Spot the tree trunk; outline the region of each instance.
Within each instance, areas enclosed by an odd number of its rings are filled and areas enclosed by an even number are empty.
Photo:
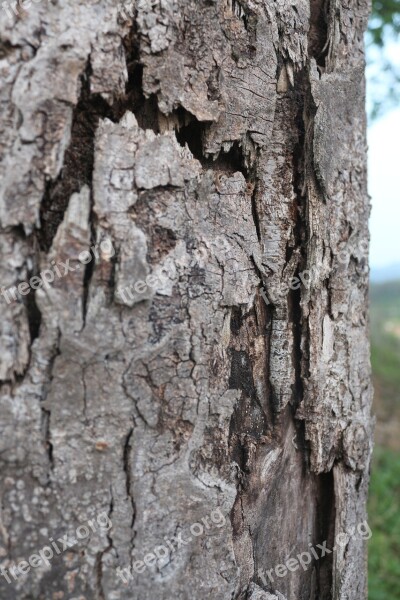
[[[310,0],[142,0],[116,8],[110,0],[68,0],[36,3],[15,9],[3,3],[1,19],[1,264],[1,432],[0,595],[2,599],[191,600],[317,600],[366,598],[366,543],[358,524],[364,523],[371,441],[366,242],[369,205],[366,189],[363,34],[369,9],[366,0]],[[336,535],[356,529],[341,545]],[[333,552],[310,551],[325,543]]]

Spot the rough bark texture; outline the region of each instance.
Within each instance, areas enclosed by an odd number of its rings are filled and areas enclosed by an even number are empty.
[[[0,374],[1,467],[0,560],[5,569],[95,516],[106,510],[114,526],[108,532],[97,531],[51,561],[51,568],[37,568],[10,584],[0,577],[1,599],[192,600],[214,599],[359,600],[366,597],[365,541],[355,538],[334,554],[266,585],[259,574],[285,560],[364,521],[371,439],[366,260],[358,244],[367,238],[369,205],[366,191],[363,34],[369,9],[365,0],[142,0],[126,5],[133,17],[125,21],[109,0],[42,0],[9,19],[2,11],[0,28],[1,122],[0,284],[6,289],[67,258],[77,268],[79,252],[109,239],[116,250],[114,257],[101,252],[95,261],[8,305],[2,298]],[[226,517],[225,527],[211,529],[176,551],[165,566],[153,565],[124,584],[115,569],[128,566],[218,508]],[[116,292],[168,266],[169,278],[131,299]],[[309,284],[282,294],[282,287],[305,269],[312,273]],[[337,260],[345,246],[349,260]]]

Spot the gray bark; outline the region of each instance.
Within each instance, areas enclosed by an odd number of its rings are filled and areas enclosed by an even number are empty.
[[[366,597],[366,542],[358,536],[329,555],[272,582],[264,572],[326,540],[331,548],[336,534],[365,521],[371,439],[367,295],[368,273],[365,246],[369,208],[366,186],[363,35],[369,10],[366,0],[310,0],[141,0],[115,9],[111,0],[42,0],[8,16],[2,11],[0,29],[1,114],[0,283],[6,290],[68,259],[74,270],[8,304],[2,297],[0,376],[1,465],[0,562],[6,570],[65,534],[75,537],[76,527],[106,512],[113,528],[97,527],[69,549],[8,583],[0,576],[0,598],[128,600],[135,599],[359,600]],[[181,532],[186,541],[192,524],[222,513],[226,524],[213,523],[169,555],[168,561],[153,563],[124,582],[116,569],[129,567]],[[123,290],[151,275],[158,282],[127,294]],[[77,256],[95,245],[94,260],[83,267]],[[291,279],[307,272],[300,287],[289,289]]]

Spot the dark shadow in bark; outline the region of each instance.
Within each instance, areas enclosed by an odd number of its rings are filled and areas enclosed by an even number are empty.
[[[41,206],[40,215],[41,227],[36,234],[41,250],[48,252],[58,228],[64,217],[65,212],[72,194],[79,192],[84,185],[92,186],[92,177],[94,162],[94,142],[96,129],[100,118],[106,118],[114,119],[112,110],[105,100],[98,94],[90,95],[90,81],[91,69],[90,63],[82,77],[81,96],[74,111],[70,143],[65,153],[63,167],[56,180],[47,182],[45,194]]]

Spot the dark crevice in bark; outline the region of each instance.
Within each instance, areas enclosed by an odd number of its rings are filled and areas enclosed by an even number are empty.
[[[267,409],[266,411],[268,415],[268,422],[275,426],[279,408],[279,400],[270,381],[270,367],[271,345],[271,332],[276,309],[273,303],[268,296],[267,291],[265,287],[260,287],[258,296],[259,304],[265,314],[264,325],[264,334],[266,337],[266,350],[265,375],[266,395],[268,399]],[[258,267],[253,257],[252,260],[255,271],[261,282],[263,282],[264,277]]]
[[[2,60],[6,58],[14,52],[21,49],[22,45],[13,45],[10,41],[6,40],[1,40],[0,43],[0,60]],[[5,2],[3,5],[3,11],[5,8]]]
[[[249,171],[246,165],[246,159],[241,142],[235,141],[227,152],[221,150],[217,158],[211,161],[208,168],[217,169],[229,174],[233,174],[236,172],[241,172],[246,180],[249,178]]]
[[[295,417],[296,412],[304,398],[303,371],[303,353],[302,348],[303,326],[303,318],[301,306],[301,288],[291,291],[288,298],[289,318],[292,325],[293,345],[292,357],[295,374],[295,382],[293,386],[293,393],[291,405],[291,410],[298,437],[301,441],[301,450],[305,453],[308,461],[308,445],[305,438],[305,424],[303,420],[297,419]],[[298,271],[295,276],[298,276]]]
[[[107,117],[114,120],[113,110],[100,95],[90,93],[90,82],[91,68],[89,62],[85,72],[82,76],[81,95],[74,111],[71,130],[71,140],[65,153],[63,166],[56,180],[47,182],[45,192],[40,211],[40,218],[41,226],[37,233],[37,237],[41,249],[45,252],[49,251],[58,228],[64,217],[71,195],[80,191],[83,186],[87,185],[92,189],[92,177],[94,162],[94,141],[99,119]]]
[[[97,596],[98,600],[105,600],[104,590],[102,582],[103,572],[103,566],[102,562],[104,551],[97,553],[96,557],[95,568],[96,580]]]
[[[264,370],[261,374],[257,356],[253,343],[256,337],[265,336],[265,319],[261,318],[261,313],[254,308],[244,315],[242,307],[233,307],[231,321],[231,347],[227,350],[231,361],[231,370],[229,380],[229,389],[241,390],[242,394],[236,405],[230,421],[229,444],[232,459],[238,466],[242,474],[249,473],[255,446],[266,433],[270,425],[271,416],[268,412],[255,381],[255,377],[260,378],[266,384]],[[261,362],[263,368],[266,362]]]
[[[248,191],[252,196],[252,202],[255,202],[254,197],[256,185],[255,170],[255,166],[249,156],[250,152],[245,152],[243,142],[238,140],[229,142],[229,149],[221,148],[218,154],[214,155],[208,155],[204,148],[204,140],[210,126],[209,122],[200,122],[196,118],[180,106],[173,114],[168,117],[174,124],[177,140],[182,147],[187,146],[193,155],[202,165],[204,170],[208,169],[218,171],[225,174],[231,175],[237,172],[241,172],[248,183]],[[259,230],[258,218],[255,213],[255,222],[258,234]],[[254,211],[256,211],[254,203]]]
[[[42,405],[41,409],[42,415],[42,423],[43,435],[45,442],[45,447],[47,452],[49,464],[49,472],[47,485],[49,485],[51,480],[50,475],[54,468],[53,448],[53,444],[50,440],[50,423],[51,411],[46,409]]]
[[[234,536],[235,540],[246,539],[245,532],[252,517],[245,510],[259,501],[260,514],[268,521],[278,514],[275,495],[280,496],[284,480],[288,486],[293,478],[299,478],[299,486],[309,498],[314,516],[311,541],[314,546],[326,541],[328,547],[333,547],[335,515],[335,498],[332,472],[316,475],[310,471],[309,451],[304,422],[296,417],[296,412],[304,397],[303,380],[307,357],[303,356],[304,336],[308,334],[304,322],[301,303],[304,287],[288,292],[286,317],[292,327],[294,380],[292,400],[276,417],[271,430],[265,429],[264,440],[249,437],[245,428],[246,419],[250,418],[254,424],[247,399],[253,387],[251,377],[243,378],[243,374],[248,373],[249,352],[233,354],[232,349],[237,350],[235,338],[241,337],[240,350],[250,347],[243,335],[245,322],[241,314],[233,314],[233,343],[230,352],[237,362],[232,364],[231,387],[242,390],[242,398],[238,403],[231,421],[229,440],[233,459],[239,466],[237,497],[231,515]],[[297,133],[297,138],[288,136],[286,149],[288,161],[292,160],[292,182],[294,194],[291,218],[293,225],[293,233],[287,245],[286,259],[294,261],[298,257],[295,273],[297,277],[305,269],[307,262],[307,246],[309,234],[306,219],[307,199],[305,182],[312,162],[312,145],[306,134],[306,124],[303,120],[303,108],[307,106],[309,89],[305,71],[297,75],[296,93],[291,91],[282,102],[282,118],[293,119],[293,131]],[[332,557],[328,554],[325,558],[314,561],[309,567],[315,571],[315,591],[310,580],[304,575],[304,598],[330,600],[331,594],[333,566]],[[268,490],[264,501],[257,488],[262,463],[258,458],[269,452],[270,443],[272,448],[281,448],[281,456],[269,475]],[[299,551],[310,542],[307,520],[308,511],[303,515],[303,501],[300,497],[294,504],[298,507],[299,531],[302,539],[294,538],[291,543],[296,543]],[[254,553],[256,557],[266,550],[272,566],[281,562],[279,552],[273,543],[257,540],[252,535],[251,540],[258,545]],[[275,581],[268,589],[271,593],[276,589],[288,593],[287,583]],[[286,308],[280,305],[271,314],[272,319],[278,310]],[[242,367],[242,379],[237,375],[238,365]],[[258,584],[266,589],[255,575]],[[264,335],[268,329],[264,326]]]
[[[299,267],[300,271],[305,265],[306,261],[306,251],[308,239],[308,234],[306,220],[307,197],[306,192],[306,153],[310,150],[306,145],[306,125],[304,119],[304,103],[307,92],[307,86],[308,84],[306,71],[304,69],[296,75],[296,86],[300,91],[295,101],[297,107],[297,111],[295,119],[295,124],[298,134],[298,140],[294,147],[292,157],[293,188],[295,195],[295,203],[293,207],[294,220],[295,224],[294,229],[295,246],[300,249],[300,258]]]
[[[123,469],[125,474],[126,482],[126,492],[131,504],[132,510],[132,521],[130,527],[133,529],[135,519],[136,509],[135,503],[134,499],[132,495],[132,477],[131,452],[132,450],[131,441],[134,429],[132,427],[128,433],[125,440],[123,451]],[[133,543],[133,537],[132,540]]]
[[[265,341],[265,388],[267,401],[266,404],[266,412],[268,416],[268,422],[273,426],[275,426],[279,408],[279,401],[270,380],[270,364],[272,331],[273,321],[275,317],[276,308],[269,297],[266,289],[262,284],[264,277],[252,256],[253,265],[257,275],[261,282],[261,286],[258,291],[257,300],[260,311],[264,316],[260,327],[260,331],[264,331]]]
[[[204,149],[204,139],[210,126],[210,122],[201,122],[193,115],[181,106],[177,107],[171,114],[165,115],[160,112],[156,96],[152,95],[146,97],[143,92],[143,66],[140,60],[140,37],[136,23],[124,41],[128,75],[125,97],[114,102],[113,108],[115,117],[119,119],[128,108],[134,113],[139,125],[142,129],[150,129],[157,134],[170,130],[174,130],[178,143],[183,147],[187,146],[193,155],[202,165],[205,170],[209,169],[228,174],[241,172],[251,187],[252,200],[257,233],[260,239],[259,221],[256,213],[254,191],[255,186],[250,175],[247,157],[246,157],[241,143],[237,141],[231,143],[229,150],[221,149],[217,156],[208,156]],[[248,19],[242,6],[239,12],[243,18]],[[236,14],[240,6],[239,2],[234,2]]]
[[[49,470],[47,483],[48,487],[51,483],[51,474],[54,469],[53,445],[51,441],[51,430],[50,426],[51,416],[51,410],[49,406],[45,404],[46,399],[53,379],[53,370],[56,359],[60,354],[61,331],[57,329],[56,336],[47,367],[47,380],[42,392],[42,396],[40,405],[42,418],[42,431],[44,442],[48,457]]]
[[[243,316],[242,311],[240,307],[233,307],[232,310],[230,323],[231,333],[234,335],[238,335],[243,324]]]
[[[183,125],[177,130],[176,135],[177,140],[184,148],[187,143],[187,145],[194,157],[202,163],[206,160],[204,156],[203,145],[203,139],[207,126],[204,122],[200,122],[193,118],[187,119],[189,120],[182,119]],[[178,117],[180,116],[181,111],[177,111]],[[205,162],[211,162],[210,160]]]
[[[304,105],[307,92],[307,75],[304,69],[295,76],[297,94],[293,93],[293,99],[296,108],[295,119],[295,125],[298,137],[297,142],[294,146],[292,156],[293,189],[295,196],[295,201],[293,207],[293,214],[294,226],[293,231],[295,247],[298,253],[298,264],[294,277],[298,279],[304,270],[307,263],[307,249],[308,233],[305,215],[307,206],[306,185],[306,154],[308,150],[306,146],[306,126],[304,120]],[[305,331],[301,304],[302,298],[302,284],[298,283],[298,289],[291,289],[288,296],[289,319],[292,325],[293,345],[293,351],[292,356],[295,373],[295,382],[293,388],[292,413],[298,436],[301,441],[301,448],[308,460],[308,448],[305,436],[305,425],[304,421],[296,419],[295,414],[304,398],[303,373],[304,367],[303,344],[303,338]]]
[[[250,186],[252,185],[250,182],[248,190],[251,191],[252,214],[257,234],[258,240],[260,243],[262,238],[261,234],[261,230],[259,214],[260,210],[258,206],[258,195],[257,184],[253,184],[252,188],[252,190]]]
[[[303,318],[303,312],[301,303],[304,290],[303,284],[296,290],[291,290],[288,298],[289,318],[293,328],[293,362],[295,370],[295,380],[293,400],[291,408],[292,417],[297,430],[299,448],[304,456],[304,466],[308,477],[315,477],[316,485],[315,507],[316,505],[315,544],[320,544],[326,541],[328,548],[333,548],[335,532],[335,496],[333,471],[317,475],[310,474],[309,468],[310,448],[305,436],[305,420],[296,418],[296,412],[304,398],[304,389],[303,380],[309,375],[309,353],[310,333],[308,327],[308,320]],[[292,157],[293,185],[296,199],[294,209],[295,224],[294,231],[295,245],[299,252],[299,261],[295,276],[299,277],[309,265],[307,261],[309,230],[306,219],[307,215],[308,191],[306,182],[311,180],[314,184],[316,191],[321,192],[314,168],[313,147],[313,124],[316,108],[312,98],[308,74],[305,68],[296,75],[297,96],[294,100],[297,107],[295,125],[298,132],[298,140],[294,148]],[[317,597],[321,600],[330,600],[332,596],[333,552],[315,562]]]
[[[336,508],[333,469],[327,473],[320,474],[317,478],[317,484],[316,513],[317,517],[316,530],[316,544],[322,544],[326,541],[326,547],[333,551],[335,540],[335,530]],[[331,600],[332,596],[333,568],[333,563],[334,551],[321,558],[316,562],[318,597],[319,600]]]
[[[91,280],[94,272],[96,261],[94,256],[92,256],[92,260],[89,261],[85,266],[83,281],[82,300],[82,317],[83,327],[85,327],[88,304],[89,289]],[[94,223],[95,216],[91,207],[90,219],[91,239],[91,247],[95,244],[96,237]],[[92,198],[91,203],[93,207]]]
[[[25,305],[27,312],[29,326],[31,345],[35,339],[39,337],[39,333],[42,320],[42,316],[36,302],[35,291],[34,289],[31,289],[28,294],[25,298]]]
[[[315,59],[320,68],[325,69],[326,63],[326,58],[328,51],[328,26],[329,6],[330,0],[310,0],[310,27],[308,35],[308,46],[309,56]]]
[[[139,126],[143,129],[151,129],[156,133],[160,133],[160,128],[159,124],[160,118],[160,113],[156,96],[152,95],[147,98],[143,92],[143,65],[138,62],[138,58],[133,59],[129,66],[129,76],[126,88],[126,96],[123,102],[117,102],[114,106],[117,110],[117,114],[120,118],[127,109],[132,111],[135,115]]]
[[[3,228],[0,228],[0,233],[3,234],[12,234],[16,239],[23,240],[27,240],[28,236],[22,224],[19,225],[11,226]]]
[[[247,166],[246,159],[241,143],[237,141],[232,142],[228,151],[221,149],[217,156],[206,156],[204,150],[203,143],[209,124],[205,122],[200,122],[180,108],[176,113],[179,124],[176,131],[176,139],[184,148],[186,144],[193,155],[202,165],[204,169],[209,169],[219,171],[228,174],[232,174],[240,171],[247,181],[249,175],[249,170]]]
[[[143,129],[151,129],[156,133],[160,133],[159,122],[160,113],[156,96],[145,97],[143,90],[143,66],[140,60],[140,36],[136,18],[134,18],[133,25],[128,34],[123,41],[128,77],[125,89],[125,94],[114,101],[113,108],[115,119],[120,120],[126,111],[129,110],[134,113],[139,126]]]
[[[36,302],[35,289],[29,286],[28,294],[20,296],[20,301],[24,305],[28,324],[30,341],[29,348],[29,362],[19,371],[14,371],[10,379],[0,381],[0,387],[4,384],[9,384],[13,387],[23,382],[25,377],[29,370],[31,365],[33,353],[32,352],[32,343],[39,337],[42,320],[42,315]],[[34,264],[34,267],[28,270],[26,283],[39,271]],[[9,287],[17,293],[19,283],[14,286]],[[18,229],[17,237],[21,233],[19,227]],[[23,238],[26,238],[25,234],[23,234]],[[35,242],[34,237],[33,239],[33,245]]]
[[[111,268],[108,283],[108,296],[112,304],[114,301],[114,294],[116,290],[117,272],[117,267],[119,263],[120,257],[120,252],[118,247],[114,246],[115,253],[110,259],[111,264]]]
[[[61,333],[60,329],[57,329],[56,334],[57,336],[54,343],[49,361],[47,367],[47,379],[48,383],[44,390],[42,398],[43,403],[46,399],[48,394],[48,390],[50,386],[53,379],[53,370],[56,359],[61,353],[60,349],[61,337]]]
[[[65,153],[63,167],[56,180],[48,182],[40,210],[41,227],[37,234],[37,238],[41,250],[48,252],[52,244],[58,228],[64,217],[71,195],[80,191],[83,186],[87,185],[90,190],[90,196],[91,210],[89,219],[91,232],[91,245],[95,244],[96,240],[95,225],[95,216],[93,211],[92,180],[94,164],[94,150],[96,130],[100,119],[107,118],[115,121],[115,112],[99,94],[90,94],[91,65],[89,60],[86,70],[81,79],[81,95],[73,115],[70,143]],[[83,322],[85,325],[89,287],[95,266],[94,257],[85,267],[83,282],[83,293],[82,304]]]
[[[39,337],[40,328],[42,320],[42,315],[36,302],[36,289],[30,286],[29,293],[23,299],[26,308],[31,341],[31,347],[34,340]],[[39,250],[36,235],[32,234],[29,239],[31,243],[32,253],[33,267],[28,273],[28,281],[34,276],[39,274],[39,270],[38,266],[39,262]]]

